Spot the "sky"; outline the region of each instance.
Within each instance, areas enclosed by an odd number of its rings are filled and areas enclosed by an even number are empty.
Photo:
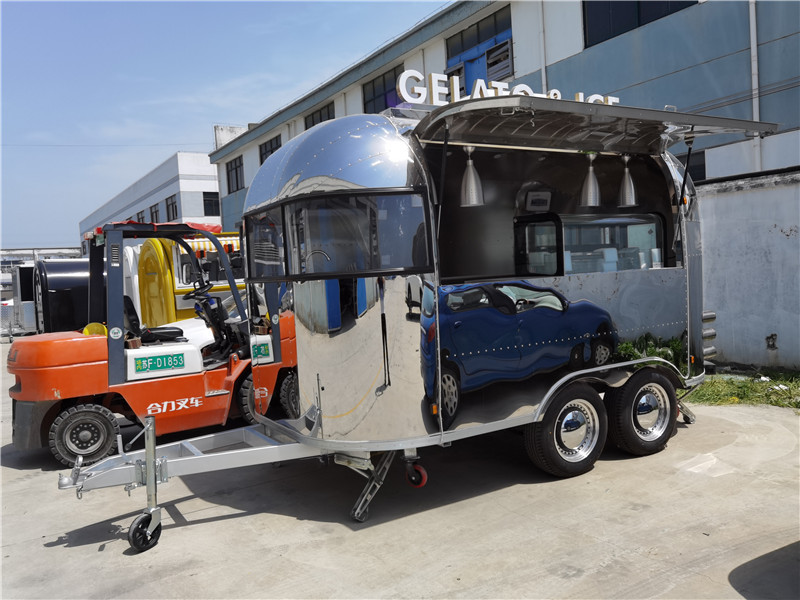
[[[136,2],[50,2],[0,1],[0,116],[1,148],[0,248],[75,247],[80,244],[79,222],[178,151],[212,152],[214,124],[241,125],[258,122],[329,79],[450,3],[443,0],[417,1],[358,1]]]

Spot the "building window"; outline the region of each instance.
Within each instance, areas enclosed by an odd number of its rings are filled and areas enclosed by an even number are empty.
[[[156,204],[152,205],[149,210],[150,214],[150,221],[153,223],[159,223],[159,206],[157,202]]]
[[[379,113],[387,108],[397,106],[399,101],[396,90],[397,79],[403,71],[403,65],[401,64],[389,71],[388,71],[366,83],[362,86],[364,105],[364,113]]]
[[[137,212],[136,221],[140,223],[144,223],[145,221],[145,213],[143,210]]]
[[[334,107],[334,102],[329,103],[329,104],[310,114],[305,117],[305,129],[307,130],[321,122],[335,118]]]
[[[166,218],[168,222],[177,220],[178,216],[178,212],[177,199],[175,194],[165,199],[166,209]]]
[[[220,216],[219,192],[203,192],[204,216]]]
[[[228,194],[233,193],[244,188],[243,160],[241,155],[226,164]]]
[[[693,183],[703,181],[707,178],[706,171],[705,150],[692,152],[691,161],[689,165],[689,173]],[[676,155],[681,164],[685,165],[687,156],[686,154]]]
[[[585,47],[590,47],[656,20],[674,13],[697,3],[697,1],[651,0],[628,1],[594,0],[583,0],[583,10]]]
[[[280,133],[279,135],[259,145],[260,163],[263,164],[266,159],[273,153],[281,147],[281,138]]]
[[[486,81],[499,81],[513,76],[512,43],[511,12],[509,5],[452,36],[446,40],[447,56],[447,75],[460,77],[462,96],[470,94],[474,83],[478,79]]]

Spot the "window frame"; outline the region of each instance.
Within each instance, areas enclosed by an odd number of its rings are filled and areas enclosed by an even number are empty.
[[[335,119],[335,106],[333,100],[327,104],[312,112],[304,117],[305,130],[309,129],[315,125],[325,121]]]
[[[203,192],[203,208],[204,216],[221,216],[221,210],[219,194],[218,192]],[[210,202],[214,202],[214,210],[209,213],[208,207]]]
[[[263,164],[268,157],[282,147],[282,137],[280,133],[278,135],[260,144],[259,145],[259,152],[260,164]]]
[[[376,114],[388,108],[395,107],[399,103],[399,99],[397,95],[397,80],[404,69],[403,62],[393,68],[386,71],[362,85],[362,101],[363,109],[365,114]],[[379,80],[381,85],[381,91],[376,93],[376,87]],[[376,108],[375,103],[380,99],[380,107]],[[394,96],[394,104],[389,97],[393,94]],[[387,88],[387,82],[392,86]]]
[[[243,156],[239,155],[226,163],[227,187],[229,195],[244,188]]]
[[[166,216],[167,222],[174,221],[178,219],[178,210],[177,195],[173,194],[165,199],[166,212]]]

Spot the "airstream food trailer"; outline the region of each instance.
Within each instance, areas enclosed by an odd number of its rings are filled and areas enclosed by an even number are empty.
[[[704,341],[714,334],[703,325],[714,317],[702,306],[700,229],[696,193],[681,164],[666,149],[674,143],[713,133],[769,133],[775,125],[688,114],[517,96],[462,101],[431,110],[391,109],[379,115],[355,115],[321,123],[286,144],[263,164],[248,190],[243,217],[248,299],[266,299],[267,308],[249,307],[252,332],[271,325],[258,315],[271,315],[272,336],[280,336],[280,290],[290,286],[295,319],[300,419],[275,421],[260,416],[255,427],[155,448],[150,440],[145,454],[124,455],[62,477],[59,486],[80,491],[117,484],[148,484],[148,510],[129,536],[134,547],[146,550],[159,538],[161,517],[155,501],[155,482],[176,475],[300,457],[332,455],[335,462],[362,472],[369,480],[350,515],[361,522],[395,455],[405,458],[410,483],[422,486],[427,476],[419,463],[419,449],[503,429],[524,427],[527,452],[535,465],[556,476],[575,476],[591,469],[608,439],[631,454],[646,455],[663,449],[674,431],[679,410],[688,423],[694,416],[676,397],[676,389],[691,389],[704,379]],[[235,441],[240,449],[205,454]],[[266,387],[254,373],[256,395]]]

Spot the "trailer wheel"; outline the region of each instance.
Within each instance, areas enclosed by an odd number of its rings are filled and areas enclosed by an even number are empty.
[[[258,422],[254,415],[256,413],[254,391],[252,373],[250,373],[242,382],[239,389],[238,398],[239,406],[241,415],[246,422],[250,424],[255,424]]]
[[[570,477],[580,475],[592,469],[603,448],[607,433],[607,416],[600,396],[591,386],[578,383],[570,386],[558,393],[546,410],[542,421],[528,425],[525,429],[525,447],[530,458],[535,465],[542,470],[557,477]]]
[[[128,532],[128,540],[131,547],[138,552],[143,552],[149,550],[157,544],[161,535],[162,527],[160,523],[154,530],[152,534],[148,534],[147,530],[152,518],[151,514],[140,514],[132,523]]]
[[[119,425],[114,415],[109,409],[97,404],[79,404],[60,413],[51,426],[49,432],[49,446],[56,459],[68,466],[74,465],[78,456],[83,456],[83,465],[90,465],[114,453],[117,448],[117,436],[119,432]]]
[[[296,419],[300,418],[301,414],[299,387],[299,382],[295,372],[291,372],[286,375],[280,387],[280,402],[287,416],[291,419]]]
[[[633,375],[622,387],[613,391],[609,399],[609,437],[620,449],[633,455],[642,456],[656,453],[664,448],[675,429],[677,418],[678,406],[674,386],[667,377],[653,370],[642,370]]]
[[[406,475],[406,479],[409,484],[410,485],[415,488],[421,488],[425,486],[428,480],[427,471],[420,465],[415,463],[407,466]]]
[[[444,430],[449,429],[455,419],[459,404],[460,398],[460,387],[458,377],[453,369],[445,367],[442,370],[441,383],[441,403],[440,407],[442,420],[442,425]]]

